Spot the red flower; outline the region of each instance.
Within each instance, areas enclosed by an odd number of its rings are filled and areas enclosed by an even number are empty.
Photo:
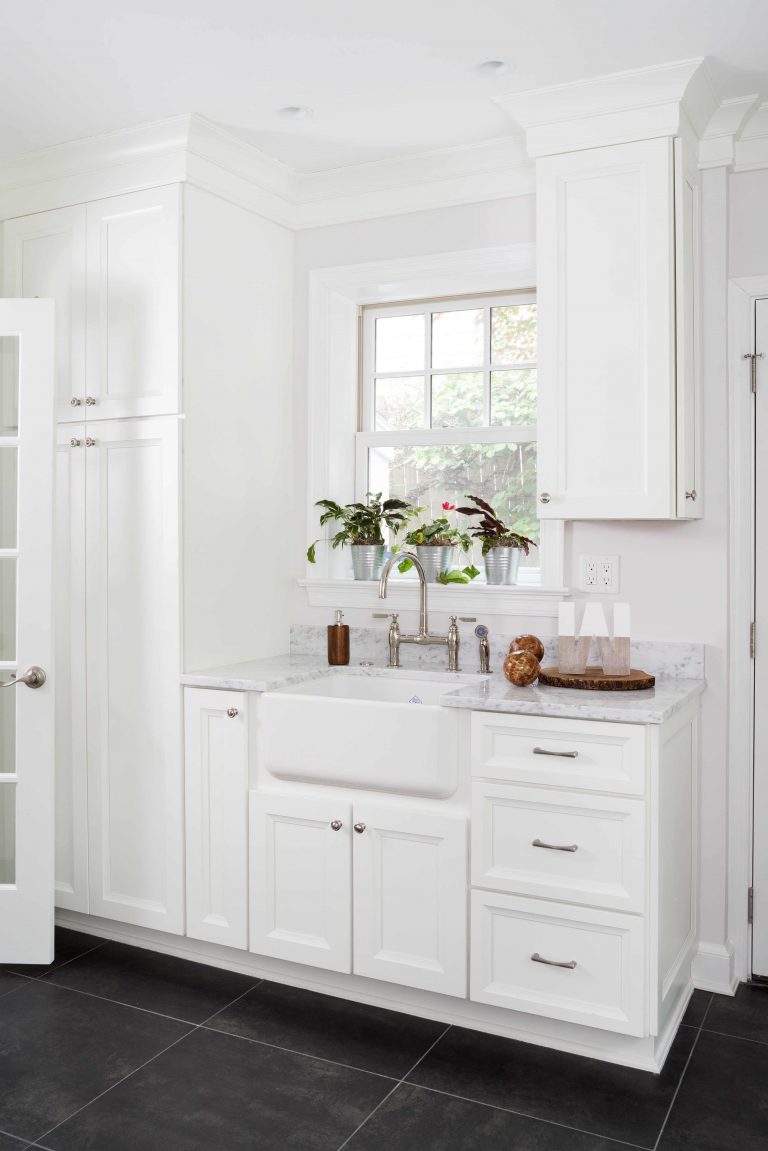
[[[446,511],[456,510],[456,506],[447,501],[442,502],[442,509]]]

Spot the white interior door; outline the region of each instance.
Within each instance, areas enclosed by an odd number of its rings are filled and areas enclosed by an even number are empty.
[[[53,956],[53,894],[54,890],[53,761],[54,701],[51,679],[45,677],[52,664],[52,575],[54,308],[52,300],[4,300],[0,300],[0,680],[0,963],[49,963]]]
[[[768,297],[755,301],[755,342],[757,383],[755,418],[756,435],[755,476],[756,545],[755,550],[755,613],[756,633],[755,686],[754,823],[752,974],[768,979]]]

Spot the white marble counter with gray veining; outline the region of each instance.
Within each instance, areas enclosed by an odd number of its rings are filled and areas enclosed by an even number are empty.
[[[472,672],[450,673],[431,667],[404,667],[392,671],[381,664],[370,666],[352,665],[333,669],[316,656],[306,653],[301,655],[286,655],[183,674],[180,679],[183,685],[245,691],[263,692],[332,674],[394,677],[444,682],[446,691],[440,702],[447,707],[518,714],[648,724],[660,724],[706,689],[703,678],[658,677],[654,689],[634,692],[581,691],[536,686],[520,688],[510,685],[499,670],[486,677]]]

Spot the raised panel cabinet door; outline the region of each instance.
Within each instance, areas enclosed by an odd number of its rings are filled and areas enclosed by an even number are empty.
[[[546,157],[537,161],[538,371],[538,472],[539,512],[542,518],[672,518],[676,516],[675,395],[674,198],[672,140],[661,138]]]
[[[467,998],[467,821],[464,816],[438,814],[399,806],[362,802],[354,805],[353,851],[354,931],[353,973],[421,989]]]
[[[247,950],[248,794],[248,723],[246,694],[238,692],[187,688],[185,694],[186,886],[187,936]]]
[[[351,971],[351,806],[346,802],[303,795],[274,795],[252,791],[250,798],[250,951],[344,973]]]
[[[677,516],[688,519],[701,518],[703,514],[701,419],[701,347],[700,251],[701,246],[700,175],[696,159],[680,138],[674,141],[675,223],[677,355]]]
[[[54,540],[54,563],[55,707],[55,902],[58,907],[85,913],[89,912],[86,723],[85,485],[85,424],[60,424],[57,431],[55,471]]]
[[[89,394],[95,402],[90,409],[96,418],[128,417],[179,412],[180,368],[180,186],[169,186],[126,194],[87,205],[88,300],[87,305],[87,377]]]
[[[86,413],[85,356],[86,330],[86,210],[83,205],[34,214],[6,221],[3,227],[4,263],[3,294],[10,297],[49,298],[55,300],[54,407],[57,420],[81,421]]]
[[[184,931],[182,700],[180,685],[179,496],[179,420],[170,417],[143,420],[103,421],[89,425],[86,446],[86,600],[88,710],[87,723],[90,903],[91,914],[178,934]]]

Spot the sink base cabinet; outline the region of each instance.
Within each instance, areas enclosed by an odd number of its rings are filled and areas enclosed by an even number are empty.
[[[363,800],[352,804],[307,794],[278,795],[251,793],[251,949],[257,953],[451,995],[466,996],[467,960],[466,893],[467,875],[467,817],[445,815]]]

